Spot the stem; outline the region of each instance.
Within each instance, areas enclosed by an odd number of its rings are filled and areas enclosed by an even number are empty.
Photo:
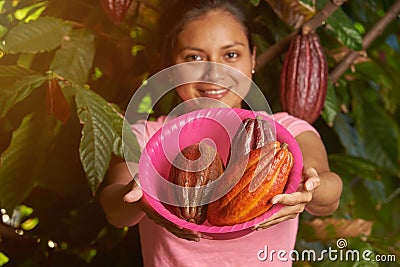
[[[286,51],[289,46],[291,41],[293,37],[297,35],[300,31],[299,28],[291,33],[281,40],[270,47],[257,57],[256,67],[256,71],[257,71],[263,67],[269,62],[277,56],[278,56]]]
[[[335,84],[340,77],[353,63],[358,57],[363,55],[371,43],[375,40],[378,35],[380,35],[390,22],[396,18],[400,11],[400,0],[398,0],[391,8],[386,14],[385,16],[380,19],[364,37],[362,43],[363,51],[353,51],[349,52],[341,62],[333,69],[329,75],[330,80]]]
[[[287,150],[289,146],[287,143],[282,143],[281,148],[282,149],[286,149]]]
[[[270,47],[265,51],[257,57],[256,71],[260,69],[277,56],[281,54],[286,51],[293,37],[301,31],[297,29]],[[346,0],[331,0],[312,18],[305,23],[302,27],[302,33],[307,33],[313,31],[323,24],[325,20],[339,8]]]
[[[332,15],[339,7],[341,7],[346,0],[332,0],[327,2],[327,3],[313,18],[306,22],[305,23],[302,27],[302,33],[305,34],[314,31],[319,27],[324,24],[324,23],[328,17]]]
[[[0,243],[2,240],[2,238],[12,240],[17,242],[29,244],[33,244],[37,241],[30,237],[29,237],[26,235],[19,235],[16,233],[14,228],[9,227],[0,222]]]

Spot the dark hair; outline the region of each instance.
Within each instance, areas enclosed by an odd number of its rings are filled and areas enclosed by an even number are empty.
[[[251,26],[244,9],[238,0],[176,0],[171,2],[171,4],[165,8],[159,22],[159,39],[161,55],[164,65],[170,65],[172,60],[171,56],[178,35],[186,24],[191,21],[205,15],[211,11],[222,10],[227,12],[234,16],[237,21],[242,25],[248,39],[250,50],[252,53],[253,43],[251,37]]]

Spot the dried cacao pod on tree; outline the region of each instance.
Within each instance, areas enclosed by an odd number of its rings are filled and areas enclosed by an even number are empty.
[[[280,99],[283,110],[292,115],[312,123],[316,121],[324,107],[328,78],[328,70],[327,61],[319,37],[315,32],[304,34],[300,34],[293,38],[283,64],[280,79]]]
[[[168,207],[170,211],[180,218],[193,223],[200,224],[206,220],[207,204],[199,205],[203,203],[207,203],[211,193],[201,187],[220,177],[224,170],[223,162],[216,149],[215,148],[204,143],[197,143],[187,147],[175,158],[171,167],[168,180],[175,184],[185,187],[183,190],[178,190],[173,193],[173,197],[181,201],[183,206],[170,206]],[[188,191],[184,189],[188,187]],[[201,167],[206,165],[206,168]],[[211,164],[205,165],[211,162]]]
[[[131,4],[132,0],[100,0],[101,2],[102,7],[105,12],[112,21],[112,22],[116,24],[120,24],[124,18]]]
[[[293,166],[293,157],[291,153],[287,148],[287,144],[280,145],[279,141],[275,141],[267,144],[262,148],[251,150],[249,156],[245,170],[237,184],[224,196],[208,205],[207,218],[210,224],[218,226],[239,224],[253,219],[265,213],[272,205],[270,201],[272,197],[283,192],[291,170]],[[240,167],[237,168],[233,167],[226,170],[224,174],[234,178],[236,172],[241,172]],[[252,189],[252,184],[255,180],[258,185],[255,189]]]
[[[258,116],[255,118],[247,118],[242,121],[243,126],[239,128],[232,140],[232,144],[230,152],[231,153],[229,158],[234,160],[243,156],[247,154],[252,150],[257,149],[262,147],[266,144],[270,142],[275,140],[273,132],[268,121],[262,119]]]

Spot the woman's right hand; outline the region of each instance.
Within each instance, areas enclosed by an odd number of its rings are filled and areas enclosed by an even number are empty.
[[[199,232],[193,231],[176,225],[163,217],[156,212],[147,201],[143,196],[143,192],[142,190],[135,181],[135,179],[131,179],[133,180],[127,185],[128,192],[124,195],[123,200],[127,203],[133,203],[137,204],[143,211],[147,216],[150,219],[176,236],[184,239],[197,242],[200,241],[201,235]]]

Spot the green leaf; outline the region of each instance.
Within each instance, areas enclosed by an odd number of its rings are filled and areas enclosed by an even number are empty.
[[[31,215],[33,212],[33,208],[30,207],[25,205],[21,205],[19,206],[15,209],[19,211],[18,212],[22,219],[27,217]]]
[[[259,5],[260,1],[261,0],[249,0],[249,3],[256,7]]]
[[[365,155],[364,149],[361,143],[360,139],[354,126],[353,120],[347,115],[342,113],[338,113],[334,125],[334,129],[347,153],[352,156],[360,157]]]
[[[369,193],[369,197],[374,204],[378,207],[379,206],[387,200],[386,191],[385,186],[383,182],[378,180],[365,180],[364,182],[364,186],[368,189]]]
[[[325,102],[323,111],[322,116],[327,123],[328,125],[332,127],[335,119],[339,110],[339,106],[337,98],[336,99],[335,89],[332,83],[330,81],[328,84]]]
[[[366,179],[372,181],[376,180],[380,175],[379,167],[375,164],[369,161],[362,158],[341,154],[329,154],[329,162],[333,171],[337,172],[346,177],[357,178],[355,177]]]
[[[29,53],[22,53],[18,56],[17,65],[19,66],[27,69],[31,68],[32,63],[35,58],[35,54]]]
[[[118,244],[123,241],[123,239],[127,236],[128,230],[128,228],[116,228],[108,224],[104,226],[104,227],[99,233],[96,239],[96,244],[100,245],[101,247],[105,247],[110,248],[115,246],[115,244]]]
[[[1,252],[0,253],[0,266],[2,266],[7,263],[9,262],[9,258],[4,254]]]
[[[344,184],[349,185],[353,184],[356,179],[363,179],[364,186],[369,190],[368,196],[375,205],[376,206],[380,205],[386,201],[387,197],[385,191],[385,187],[384,183],[380,180],[383,174],[378,166],[373,163],[361,158],[354,157],[346,155],[338,154],[330,154],[329,157],[329,162],[332,169],[342,177]],[[355,200],[354,198],[350,199],[346,197],[341,201],[344,203],[348,203]],[[344,192],[350,189],[348,188],[344,188]],[[350,191],[345,194],[351,196]]]
[[[361,76],[362,77],[367,78],[372,81],[384,87],[391,87],[393,86],[393,82],[390,77],[385,71],[385,66],[375,61],[370,61],[361,63],[355,65],[356,70]]]
[[[382,180],[383,176],[384,177],[388,175],[382,171],[381,168],[372,162],[369,161],[362,158],[354,157],[348,155],[336,154],[330,154],[329,157],[329,162],[332,169],[341,176],[345,184],[349,186],[355,182],[356,180],[361,179],[365,187],[368,191],[368,196],[374,204],[376,206],[380,205],[387,201],[387,197],[386,192],[385,185]],[[342,202],[354,201],[354,197],[351,199],[347,198],[344,200],[342,194]],[[343,189],[343,191],[349,190],[349,187]],[[364,200],[367,196],[363,195]],[[350,194],[347,191],[346,194]]]
[[[14,131],[10,145],[1,156],[0,181],[0,206],[10,211],[28,196],[32,189],[35,185],[37,180],[37,174],[46,162],[46,155],[51,146],[53,140],[57,133],[55,128],[56,124],[54,119],[40,112],[36,112],[28,115],[24,118],[19,128]]]
[[[362,50],[362,36],[359,32],[354,26],[354,25],[348,16],[344,13],[342,9],[338,9],[327,19],[327,23],[330,27],[329,28],[341,43],[353,50],[357,51]]]
[[[24,52],[27,53],[36,53],[50,51],[59,46],[64,38],[72,30],[72,25],[60,19],[52,17],[41,17],[36,20],[25,23],[21,23],[9,30],[9,31],[5,38],[5,44],[6,52],[12,54]]]
[[[21,224],[21,228],[26,231],[28,231],[34,229],[39,223],[39,218],[35,217],[36,218],[30,218],[25,221]]]
[[[152,99],[150,94],[148,94],[144,96],[138,106],[137,112],[140,113],[151,114],[153,113],[152,106]]]
[[[67,38],[63,40],[61,48],[56,53],[51,64],[50,69],[60,76],[66,79],[82,85],[87,82],[89,70],[91,69],[95,53],[94,40],[94,35],[90,32],[86,30],[74,30]]]
[[[375,164],[364,159],[358,157],[354,157],[344,154],[329,154],[329,162],[331,169],[339,175],[342,179],[343,183],[343,189],[340,200],[341,204],[336,214],[342,214],[345,216],[350,214],[354,215],[354,211],[351,209],[361,209],[358,207],[359,203],[355,200],[357,195],[354,191],[354,187],[358,188],[362,181],[377,181],[381,175],[379,168]],[[362,197],[366,200],[365,195],[366,190],[364,189]]]
[[[84,125],[82,132],[82,138],[80,146],[80,155],[82,164],[88,179],[88,182],[93,192],[97,190],[98,185],[102,182],[111,158],[111,153],[130,161],[138,162],[140,155],[140,147],[135,136],[132,131],[129,125],[124,118],[116,109],[112,104],[108,102],[93,91],[78,87],[76,96],[76,100],[78,111],[78,116]]]
[[[16,66],[0,66],[0,85],[1,83],[0,92],[0,118],[5,116],[12,106],[21,101],[25,98],[36,88],[40,86],[45,82],[46,78],[42,75],[34,71]]]
[[[380,95],[385,104],[385,109],[390,112],[394,112],[400,102],[400,93],[397,86],[400,81],[398,73],[399,70],[393,69],[390,68],[389,64],[384,64],[376,60],[372,61],[373,60],[363,63],[355,64],[356,72],[360,78],[369,79],[375,86],[379,88]],[[386,46],[385,53],[389,53],[389,47]]]
[[[48,2],[46,1],[42,1],[44,2],[39,2],[35,4],[19,9],[14,12],[14,15],[17,20],[23,20],[24,22],[28,22],[32,20],[36,20],[43,12],[46,8]]]
[[[129,124],[125,119],[118,111],[114,110],[115,111],[106,113],[112,122],[113,127],[115,135],[114,134],[115,141],[114,139],[113,153],[118,156],[128,161],[139,162],[140,154],[140,147],[134,134]]]
[[[368,95],[368,91],[364,90],[360,92],[358,87],[353,87],[354,97],[353,101],[355,121],[358,132],[365,149],[365,158],[384,168],[394,175],[399,175],[400,169],[398,164],[399,156],[399,140],[400,136],[398,126],[394,120],[376,103],[370,99],[366,99]],[[373,93],[373,88],[368,90]]]
[[[84,125],[82,131],[82,137],[79,150],[82,164],[87,176],[88,182],[93,192],[96,192],[98,186],[102,181],[109,165],[116,135],[113,122],[110,118],[114,112],[114,110],[109,103],[93,91],[79,87],[75,98],[77,106],[78,117]]]

